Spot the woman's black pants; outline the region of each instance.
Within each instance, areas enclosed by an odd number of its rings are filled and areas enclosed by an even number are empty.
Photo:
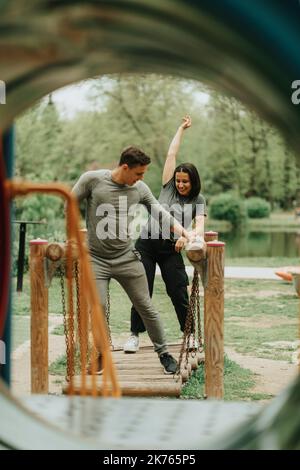
[[[169,240],[165,240],[141,239],[139,238],[136,243],[136,248],[141,255],[141,260],[145,269],[147,277],[150,296],[152,297],[155,276],[156,264],[160,267],[162,278],[165,284],[167,292],[174,306],[180,326],[181,331],[184,331],[185,324],[189,302],[187,287],[189,283],[188,277],[185,270],[185,266],[181,254],[175,251],[175,243]],[[146,331],[142,320],[137,311],[132,306],[131,313],[131,333],[136,334]]]

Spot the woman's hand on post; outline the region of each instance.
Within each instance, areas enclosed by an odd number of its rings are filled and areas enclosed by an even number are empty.
[[[184,248],[188,241],[184,236],[181,236],[177,241],[175,245],[175,251],[178,252],[179,252]]]

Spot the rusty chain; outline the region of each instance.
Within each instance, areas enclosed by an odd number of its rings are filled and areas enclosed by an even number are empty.
[[[67,375],[66,380],[70,376],[71,368],[71,364],[70,357],[71,351],[70,342],[72,341],[75,360],[77,359],[78,355],[76,352],[78,349],[78,345],[74,349],[75,344],[74,331],[74,320],[72,323],[73,327],[68,335],[68,329],[66,309],[65,290],[64,275],[65,277],[65,271],[60,265],[60,276],[61,284],[62,298],[64,321],[64,330],[66,341],[67,367]],[[83,336],[81,317],[80,290],[79,277],[79,265],[77,261],[74,261],[73,268],[73,276],[75,280],[76,292],[77,320],[78,335],[80,352],[82,351],[82,340]],[[110,298],[109,285],[107,289],[106,310],[106,316],[109,338],[112,347],[112,342],[110,326]],[[88,344],[86,353],[87,355],[87,362],[89,357],[90,353]],[[74,374],[74,364],[73,366],[73,376]],[[80,362],[82,363],[82,357]]]
[[[197,348],[199,352],[203,352],[203,344],[202,329],[201,324],[200,305],[200,296],[199,285],[200,287],[199,279],[199,275],[198,277],[198,281],[196,297],[197,311],[197,317],[198,337],[198,348]]]
[[[65,271],[61,265],[60,265],[58,269],[60,278],[61,294],[62,304],[63,322],[65,338],[66,346],[66,356],[67,366],[66,375],[66,379],[68,382],[71,376],[70,355],[70,344],[68,332],[67,321],[66,303],[65,292]]]
[[[181,369],[183,358],[185,352],[185,367],[187,364],[189,355],[195,357],[197,353],[197,350],[202,351],[203,345],[201,326],[200,309],[199,281],[199,274],[195,268],[193,277],[191,293],[189,303],[185,325],[184,333],[178,362],[177,371],[177,375],[179,375]],[[198,341],[198,348],[195,347],[195,339],[196,325],[197,323]],[[190,351],[189,345],[192,334],[193,334],[193,351]]]
[[[74,264],[74,275],[76,290],[76,295],[77,317],[77,325],[78,337],[80,356],[80,364],[82,368],[83,358],[82,356],[85,352],[86,356],[86,362],[88,359],[88,347],[84,353],[83,346],[83,335],[84,333],[82,329],[82,323],[84,319],[82,317],[82,313],[80,299],[80,295],[79,274],[80,276],[79,269],[79,264],[75,259]],[[75,351],[75,360],[78,356],[78,353],[77,355]],[[77,352],[77,347],[76,350]]]
[[[109,285],[108,283],[107,289],[106,306],[105,313],[106,315],[107,327],[109,338],[110,344],[113,349],[112,342],[111,332],[110,325],[110,305],[111,307],[110,300],[110,296]]]

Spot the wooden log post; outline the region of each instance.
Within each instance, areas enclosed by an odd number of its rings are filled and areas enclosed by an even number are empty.
[[[45,255],[50,261],[54,261],[55,262],[60,260],[65,257],[65,244],[61,243],[53,242],[55,243],[49,243],[45,251]]]
[[[45,283],[44,259],[48,241],[40,239],[30,241],[30,277],[31,299],[31,393],[48,394],[48,290]]]
[[[207,285],[204,292],[204,333],[205,355],[205,393],[208,398],[222,399],[224,391],[223,379],[224,369],[224,261],[225,243],[217,241],[207,242],[207,250],[208,274]]]
[[[212,231],[206,231],[204,237],[205,242],[214,241],[214,240],[218,240],[218,232]]]

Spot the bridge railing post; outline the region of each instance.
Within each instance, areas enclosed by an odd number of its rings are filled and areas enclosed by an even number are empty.
[[[224,374],[224,261],[225,243],[215,240],[207,242],[207,283],[204,292],[204,333],[205,355],[205,393],[208,398],[222,399],[224,392],[223,376]]]
[[[45,255],[45,251],[47,247],[48,241],[40,239],[30,241],[30,279],[31,301],[31,393],[48,394],[48,289],[45,282],[45,267],[44,263]]]

